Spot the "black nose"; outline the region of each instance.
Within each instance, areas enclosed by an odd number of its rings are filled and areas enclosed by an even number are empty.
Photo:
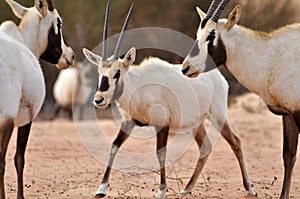
[[[95,100],[95,102],[98,106],[99,105],[104,101],[104,98],[100,98],[102,99],[97,100],[99,99]]]
[[[190,66],[187,66],[186,68],[182,70],[182,73],[185,74],[190,70]]]

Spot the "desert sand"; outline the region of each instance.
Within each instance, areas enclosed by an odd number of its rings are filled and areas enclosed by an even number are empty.
[[[25,198],[93,198],[95,192],[99,185],[105,169],[105,163],[94,154],[90,153],[93,149],[87,148],[73,122],[60,118],[52,122],[44,121],[37,121],[33,125],[26,154],[26,161],[24,177],[25,189]],[[283,177],[282,144],[282,129],[281,118],[272,114],[259,102],[244,98],[239,99],[237,103],[231,106],[229,110],[229,117],[232,128],[240,138],[249,174],[259,198],[279,198]],[[248,195],[242,184],[242,180],[238,164],[229,146],[224,139],[220,138],[209,158],[196,185],[192,194],[181,198],[254,198]],[[107,191],[108,195],[106,198],[154,198],[159,185],[159,173],[154,170],[136,173],[130,173],[118,170],[112,170],[110,183],[110,187]],[[193,142],[181,157],[167,167],[167,182],[169,189],[166,198],[180,198],[176,195],[185,185],[192,174],[198,155],[197,145]],[[16,139],[16,128],[10,144],[7,155],[5,179],[7,198],[16,198],[16,174],[13,161]],[[123,148],[129,151],[149,152],[155,150],[155,138],[153,134],[146,139],[131,138],[125,143]],[[300,198],[300,165],[299,160],[295,166],[292,182],[290,198]],[[111,120],[100,120],[101,129],[109,142],[114,138],[118,131],[116,124]],[[108,155],[109,147],[100,143],[94,150],[104,156]],[[91,120],[78,122],[89,132]],[[91,133],[95,134],[100,133],[91,129]],[[118,155],[115,160],[122,159]],[[175,136],[171,134],[170,139]]]

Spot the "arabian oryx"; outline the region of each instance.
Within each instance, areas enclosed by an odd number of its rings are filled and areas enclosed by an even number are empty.
[[[85,106],[89,103],[94,91],[95,83],[97,81],[98,75],[94,66],[88,62],[86,63],[77,62],[76,64],[69,68],[65,70],[61,70],[54,85],[53,92],[54,97],[56,101],[55,109],[53,114],[50,119],[53,119],[58,116],[59,112],[63,110],[67,112],[70,119],[74,116],[78,116],[74,119],[82,120],[84,115],[84,110]]]
[[[109,181],[110,173],[114,159],[119,149],[129,136],[136,125],[141,126],[156,126],[157,136],[156,154],[159,162],[161,176],[159,189],[156,196],[160,198],[164,196],[167,190],[165,167],[167,144],[169,131],[176,132],[180,129],[187,129],[192,131],[199,148],[200,152],[199,158],[195,169],[193,175],[185,188],[179,195],[185,195],[191,193],[194,186],[203,168],[212,149],[211,142],[207,140],[207,134],[204,125],[204,120],[208,119],[227,141],[230,145],[239,163],[243,178],[244,186],[252,196],[256,194],[247,173],[239,138],[233,133],[228,123],[227,108],[227,100],[228,86],[226,81],[219,71],[214,71],[200,76],[196,79],[191,79],[184,76],[181,72],[182,65],[174,65],[157,58],[151,58],[143,62],[137,66],[132,65],[135,60],[136,52],[135,48],[130,49],[123,59],[118,59],[120,47],[123,35],[127,25],[132,8],[131,8],[121,33],[119,39],[114,55],[110,58],[107,57],[107,34],[109,10],[109,2],[106,13],[106,20],[104,28],[104,37],[102,57],[95,54],[84,48],[84,53],[88,60],[98,66],[99,78],[99,85],[94,98],[94,104],[99,108],[105,109],[112,101],[116,101],[119,109],[123,117],[121,128],[111,147],[109,161],[100,186],[97,191],[95,198],[100,198],[106,196],[106,190],[109,185]],[[158,105],[161,108],[152,108]],[[204,147],[207,151],[203,152]]]
[[[236,6],[227,19],[219,19],[220,15],[227,4],[229,0],[223,0],[220,4],[217,0],[213,0],[207,14],[197,8],[201,21],[197,34],[197,40],[188,56],[185,59],[182,72],[188,76],[192,77],[205,70],[209,70],[217,66],[223,65],[244,85],[250,90],[260,96],[267,104],[272,113],[283,116],[283,134],[284,144],[283,148],[284,172],[284,179],[280,198],[283,199],[289,198],[290,185],[296,156],[300,126],[300,63],[299,59],[300,49],[300,24],[289,25],[269,33],[256,31],[237,25],[241,15],[241,6]]]
[[[41,68],[38,59],[40,58],[51,63],[55,64],[62,69],[66,68],[73,63],[74,55],[73,50],[65,44],[62,34],[62,21],[57,11],[53,6],[51,0],[35,0],[35,7],[26,8],[12,0],[6,0],[16,16],[21,19],[19,27],[11,21],[7,21],[1,24],[0,29],[0,91],[1,95],[0,114],[0,198],[5,199],[4,175],[5,169],[5,157],[9,141],[14,127],[18,127],[17,146],[15,157],[14,159],[18,177],[18,185],[17,198],[20,199],[24,198],[23,189],[24,154],[25,152],[32,121],[38,113],[44,100],[45,94],[45,83]]]

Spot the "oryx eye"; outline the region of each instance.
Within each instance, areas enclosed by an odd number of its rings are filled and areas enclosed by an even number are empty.
[[[208,41],[212,42],[215,38],[215,30],[213,30],[213,32],[212,30],[206,39],[206,41]]]
[[[120,70],[118,70],[113,77],[113,79],[118,79],[120,76]]]

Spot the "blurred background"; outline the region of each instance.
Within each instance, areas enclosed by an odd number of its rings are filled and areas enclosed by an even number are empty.
[[[202,10],[207,11],[211,0],[135,0],[135,7],[128,29],[143,27],[161,27],[175,30],[194,38],[200,21],[197,13],[195,7],[199,6]],[[102,35],[106,0],[53,0],[55,6],[63,19],[63,27],[64,35],[68,43],[75,51],[77,61],[83,61],[82,47],[92,49],[102,41]],[[300,21],[300,15],[298,13],[300,2],[297,0],[232,0],[222,14],[225,18],[237,3],[242,5],[242,17],[239,24],[258,30],[269,32],[281,26],[295,22]],[[130,5],[134,0],[111,0],[111,14],[109,28],[109,36],[119,33]],[[59,72],[56,68],[46,63],[42,63],[45,78],[47,86],[47,95],[43,109],[41,113],[49,111],[53,109],[55,102],[53,95],[53,86]],[[151,56],[157,56],[170,62],[175,63],[179,63],[184,59],[168,52],[153,49],[139,50],[137,60],[137,64],[146,57]],[[242,86],[227,72],[223,69],[220,69],[230,83],[230,94],[231,98],[248,91]],[[15,17],[5,1],[0,1],[0,21],[13,20],[18,24],[19,20]],[[23,5],[29,7],[33,5],[34,0],[16,0]],[[90,71],[95,74],[95,69]],[[98,84],[96,79],[94,85]]]

